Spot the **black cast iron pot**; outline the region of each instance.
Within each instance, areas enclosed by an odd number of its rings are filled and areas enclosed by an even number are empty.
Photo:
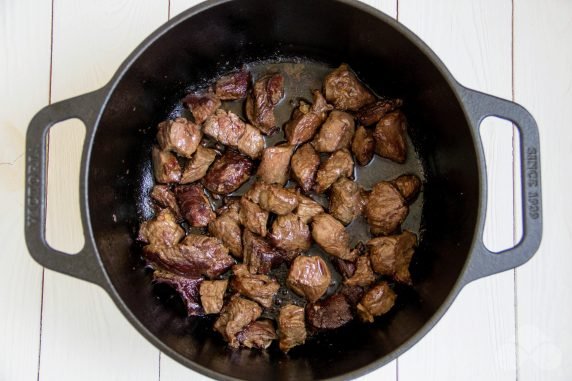
[[[129,321],[159,349],[190,368],[217,379],[345,379],[365,374],[393,360],[421,339],[443,315],[463,286],[475,279],[517,267],[530,259],[540,245],[542,226],[538,127],[530,114],[517,104],[464,88],[454,80],[437,56],[410,31],[374,8],[347,0],[216,0],[196,6],[162,26],[135,50],[105,87],[97,91],[47,106],[34,117],[27,132],[25,237],[32,257],[45,267],[98,284],[106,290]],[[230,351],[204,320],[183,318],[155,298],[149,278],[140,265],[133,240],[141,215],[136,195],[149,180],[149,152],[156,123],[166,118],[188,85],[213,77],[219,72],[246,63],[280,56],[311,59],[334,66],[347,61],[367,84],[380,93],[404,97],[411,135],[426,172],[422,221],[424,232],[416,257],[420,258],[413,291],[391,314],[372,325],[354,325],[292,351],[288,356],[276,352],[264,353],[248,350]],[[513,121],[521,133],[523,239],[516,247],[497,254],[486,249],[482,240],[487,197],[484,156],[478,130],[480,122],[489,115]],[[46,197],[46,137],[51,125],[69,118],[80,118],[88,128],[82,159],[80,186],[82,219],[86,236],[86,246],[76,255],[67,255],[48,247],[45,237]]]

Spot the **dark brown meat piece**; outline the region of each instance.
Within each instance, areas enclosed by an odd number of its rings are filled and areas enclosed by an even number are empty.
[[[356,265],[354,262],[341,259],[337,257],[333,257],[331,260],[332,263],[339,273],[345,278],[349,278],[354,274],[356,269]]]
[[[182,214],[192,227],[205,227],[216,218],[209,201],[204,192],[203,187],[199,184],[194,184],[190,185],[186,185],[175,187],[175,194]]]
[[[240,332],[251,323],[259,318],[262,312],[262,308],[255,302],[242,298],[235,294],[223,309],[220,316],[214,324],[214,330],[220,333],[232,348],[238,348],[240,343],[236,336]]]
[[[262,159],[257,173],[262,181],[268,184],[274,184],[274,183],[283,185],[288,181],[290,161],[294,151],[294,146],[282,145],[280,146],[269,147],[265,149],[262,155]]]
[[[184,157],[190,158],[196,150],[202,138],[202,132],[200,126],[189,121],[185,118],[180,117],[173,120],[169,120],[162,122],[158,125],[157,140],[161,149],[174,152]]]
[[[264,210],[258,205],[244,197],[242,197],[240,203],[240,214],[241,222],[244,227],[252,232],[257,234],[263,237],[265,237],[267,233],[267,223],[269,215],[268,211]]]
[[[375,101],[375,96],[361,83],[357,77],[351,70],[347,64],[343,64],[327,75],[324,81],[324,86],[325,96],[328,102],[332,103],[336,109],[343,110],[357,111],[364,106]]]
[[[330,214],[346,225],[350,223],[361,214],[364,205],[361,190],[357,183],[344,177],[336,181],[331,188],[329,209]]]
[[[411,284],[411,276],[409,270],[409,266],[412,259],[417,241],[416,235],[408,231],[404,231],[402,234],[398,235],[383,237],[378,237],[366,242],[370,250],[370,257],[373,270],[379,274],[393,277],[396,281],[407,284]]]
[[[313,217],[324,212],[324,210],[322,206],[311,198],[298,194],[298,201],[299,201],[297,209],[295,210],[295,214],[299,217],[301,221],[307,224],[310,223]]]
[[[279,283],[275,279],[263,274],[251,274],[246,265],[242,264],[233,266],[233,271],[234,275],[231,279],[231,287],[242,295],[257,302],[267,308],[271,307],[273,303],[273,299],[280,287]]]
[[[248,87],[250,80],[250,73],[245,70],[241,70],[241,71],[222,76],[215,82],[215,93],[219,99],[227,101],[230,100],[238,100],[246,98]]]
[[[280,249],[291,252],[304,252],[310,249],[311,243],[311,233],[308,225],[300,220],[295,214],[288,214],[286,215],[278,216],[273,223],[271,232],[269,235],[270,242],[275,246]]]
[[[356,307],[359,302],[363,296],[365,292],[363,288],[358,286],[354,286],[342,285],[343,286],[339,289],[339,293],[342,294],[353,308]]]
[[[212,164],[203,180],[206,189],[214,193],[221,194],[227,194],[236,190],[250,178],[254,167],[254,163],[246,157],[233,150],[227,150],[221,157]]]
[[[195,152],[192,158],[188,162],[183,172],[180,182],[182,184],[186,184],[194,182],[201,179],[206,175],[207,171],[210,166],[214,161],[216,157],[216,150],[199,146]]]
[[[272,269],[277,267],[285,261],[285,254],[278,249],[269,244],[265,239],[245,229],[243,236],[244,263],[248,266],[249,271],[253,274],[268,274]]]
[[[327,104],[325,99],[319,90],[315,90],[313,93],[313,105],[309,105],[301,100],[300,106],[294,110],[291,120],[285,125],[285,134],[290,145],[297,145],[311,140],[322,123],[326,120],[327,114],[332,108],[332,106]]]
[[[155,185],[152,190],[150,195],[152,199],[156,202],[159,207],[164,208],[169,208],[175,217],[177,221],[181,221],[182,219],[181,213],[174,194],[167,185]]]
[[[375,141],[375,152],[380,156],[399,163],[404,163],[406,159],[407,148],[406,145],[406,134],[407,124],[404,114],[399,111],[394,111],[381,119],[376,126],[373,136]]]
[[[401,99],[395,98],[383,98],[373,103],[365,106],[360,109],[356,114],[357,121],[361,124],[365,126],[370,126],[376,124],[383,117],[387,114],[393,111],[402,106],[403,102]]]
[[[326,161],[322,163],[317,173],[316,178],[315,191],[318,193],[322,193],[326,190],[337,180],[341,177],[350,177],[353,175],[354,163],[350,152],[346,148],[333,153]]]
[[[353,139],[351,148],[354,155],[359,165],[364,166],[368,164],[372,160],[374,153],[375,145],[375,141],[373,137],[373,131],[369,130],[362,126],[359,126],[356,131]]]
[[[388,283],[382,281],[366,292],[357,306],[357,310],[358,314],[363,321],[373,323],[376,316],[380,316],[388,312],[393,306],[397,296],[393,290],[390,287]]]
[[[264,209],[278,215],[285,215],[291,213],[298,205],[298,198],[296,194],[278,185],[273,184],[271,185],[267,185],[262,188],[259,195],[259,205]]]
[[[197,124],[201,124],[221,106],[220,99],[213,93],[209,91],[209,92],[198,94],[190,94],[185,97],[182,101],[183,105],[191,110],[193,116]]]
[[[274,108],[284,96],[284,79],[282,75],[278,74],[269,74],[262,77],[255,82],[253,86],[252,91],[247,97],[245,109],[247,117],[251,123],[265,134],[272,134],[276,129],[276,121],[274,113]]]
[[[219,215],[215,220],[209,223],[208,228],[209,233],[223,242],[233,256],[240,259],[243,257],[242,248],[242,230],[240,224],[240,204],[236,201],[218,210]]]
[[[409,203],[413,202],[419,193],[421,186],[421,180],[417,176],[413,175],[402,175],[390,182],[398,189],[398,190],[404,198]]]
[[[278,339],[272,320],[266,319],[261,319],[251,323],[243,330],[236,335],[239,342],[242,346],[249,348],[266,349],[271,345],[272,341]]]
[[[335,294],[328,298],[314,303],[310,303],[306,305],[306,321],[309,327],[314,330],[326,330],[337,329],[351,321],[353,318],[350,305],[344,296],[340,294]]]
[[[304,297],[310,302],[314,302],[320,298],[325,293],[329,286],[331,281],[331,274],[325,261],[320,256],[301,256],[295,258],[291,265],[286,282],[289,288],[299,295]]]
[[[164,209],[158,212],[153,219],[143,222],[140,227],[138,237],[139,241],[153,245],[168,246],[174,246],[185,236],[185,232],[177,223],[177,221],[170,209]]]
[[[316,243],[327,253],[345,260],[353,261],[356,257],[354,251],[350,252],[349,245],[349,236],[343,225],[336,219],[325,212],[314,217],[312,223],[312,236]]]
[[[375,235],[387,235],[392,233],[398,229],[407,216],[408,212],[408,208],[404,199],[396,188],[390,182],[380,182],[374,186],[368,198],[365,208],[365,216],[370,226],[371,233]]]
[[[333,152],[343,148],[349,148],[355,131],[355,125],[353,117],[349,114],[345,112],[334,110],[329,115],[329,116],[322,126],[312,143],[317,152]]]
[[[204,124],[203,129],[204,133],[221,143],[228,146],[237,147],[240,138],[242,137],[246,130],[246,123],[243,121],[235,114],[231,111],[226,111],[222,109],[218,109],[215,113],[207,118]]]
[[[344,283],[349,286],[357,286],[366,287],[373,283],[377,278],[372,269],[370,259],[368,256],[362,256],[357,258],[356,263],[356,269],[353,275],[348,279]]]
[[[181,168],[175,155],[168,151],[161,151],[158,147],[154,146],[152,150],[152,158],[154,177],[158,183],[179,183],[181,176]]]
[[[204,315],[205,311],[204,310],[199,302],[200,297],[199,294],[199,287],[202,287],[203,281],[202,277],[194,278],[186,277],[163,270],[158,269],[153,272],[153,282],[157,284],[165,284],[176,290],[180,296],[186,307],[188,316],[199,316]]]
[[[304,312],[304,308],[292,304],[288,304],[280,309],[278,320],[279,332],[279,348],[285,353],[294,347],[302,344],[305,342],[307,335],[305,324]]]
[[[240,152],[254,159],[258,159],[261,155],[264,150],[265,146],[265,141],[263,136],[259,130],[247,123],[245,130],[242,136],[239,138],[237,147]]]
[[[298,148],[291,158],[291,168],[292,176],[305,192],[310,192],[314,186],[316,174],[320,163],[320,157],[312,145],[308,143]]]
[[[218,280],[210,281],[206,280],[201,283],[199,290],[201,303],[205,314],[216,314],[220,312],[223,306],[224,301],[224,297],[228,284],[228,280],[226,279],[224,280]]]

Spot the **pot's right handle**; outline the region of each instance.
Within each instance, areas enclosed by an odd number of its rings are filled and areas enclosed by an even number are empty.
[[[517,267],[528,261],[535,253],[539,247],[542,235],[542,211],[540,153],[539,131],[536,122],[530,113],[519,104],[466,88],[462,88],[463,99],[474,127],[477,129],[476,135],[479,140],[478,128],[485,117],[493,116],[508,120],[514,123],[520,132],[520,145],[523,221],[523,236],[520,242],[513,248],[497,253],[492,252],[484,246],[482,234],[484,226],[484,217],[479,228],[479,235],[466,274],[465,281],[469,282],[473,280]]]

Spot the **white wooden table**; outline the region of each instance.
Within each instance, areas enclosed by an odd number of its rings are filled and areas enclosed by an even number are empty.
[[[539,253],[521,268],[474,282],[465,288],[439,324],[410,351],[380,370],[362,378],[370,380],[572,380],[572,279],[572,204],[569,196],[572,180],[568,164],[572,154],[572,0],[368,0],[418,34],[438,54],[461,84],[521,103],[533,113],[540,127],[544,200],[544,239]],[[108,297],[100,288],[41,268],[28,256],[23,237],[24,161],[24,139],[28,121],[43,105],[97,89],[106,83],[124,58],[151,32],[170,18],[198,2],[193,0],[0,0],[0,269],[0,380],[160,380],[207,379],[164,356],[131,327]],[[77,121],[69,121],[55,127],[50,134],[49,222],[48,237],[54,247],[74,253],[82,246],[77,183],[83,129]],[[492,120],[482,127],[487,154],[490,189],[494,196],[490,202],[486,242],[494,249],[510,248],[519,238],[519,205],[512,197],[519,190],[513,179],[513,130],[507,122]]]

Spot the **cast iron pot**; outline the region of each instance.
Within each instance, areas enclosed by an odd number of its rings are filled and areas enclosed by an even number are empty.
[[[193,7],[157,30],[130,55],[107,85],[100,90],[48,106],[35,115],[27,131],[25,233],[30,254],[43,266],[102,286],[134,327],[160,350],[190,368],[216,379],[345,379],[360,376],[393,360],[421,339],[443,315],[463,286],[475,279],[517,267],[530,259],[540,245],[542,229],[538,127],[530,114],[517,104],[465,88],[456,82],[436,55],[414,34],[384,14],[364,4],[346,0],[216,0]],[[335,65],[347,61],[374,90],[384,94],[397,94],[404,98],[413,142],[424,164],[427,179],[424,187],[423,236],[416,256],[422,259],[422,269],[415,274],[414,297],[374,325],[356,325],[293,350],[287,357],[275,351],[268,354],[248,350],[230,351],[204,320],[183,318],[155,298],[148,276],[141,268],[132,241],[139,222],[136,190],[151,179],[140,176],[149,168],[149,152],[154,133],[152,126],[164,118],[184,92],[185,86],[216,76],[219,71],[245,63],[279,56],[311,59]],[[516,247],[497,254],[486,249],[482,241],[487,197],[484,154],[478,130],[480,122],[487,116],[497,116],[514,122],[521,134],[523,238]],[[86,243],[78,255],[68,255],[50,248],[45,239],[46,195],[46,136],[52,124],[74,117],[84,121],[87,131],[82,160],[80,184],[81,211]]]

